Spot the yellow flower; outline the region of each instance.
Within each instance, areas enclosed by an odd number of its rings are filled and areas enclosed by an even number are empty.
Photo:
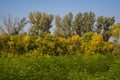
[[[25,35],[23,38],[23,42],[29,42],[30,40],[30,36],[29,35]]]
[[[78,36],[80,35],[74,35],[75,36],[72,36],[71,40],[73,41],[71,42],[79,41],[82,39]]]
[[[66,41],[65,38],[60,37],[58,38],[60,42],[65,42]]]

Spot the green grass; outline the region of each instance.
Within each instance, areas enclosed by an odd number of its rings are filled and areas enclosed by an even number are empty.
[[[50,58],[42,57],[27,57],[9,58],[0,58],[0,80],[120,80],[120,58],[119,56],[105,55],[83,56],[85,55],[76,56],[70,55],[65,55],[67,56],[49,57]]]

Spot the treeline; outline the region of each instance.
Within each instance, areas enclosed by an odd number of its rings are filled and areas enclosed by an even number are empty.
[[[28,56],[33,55],[45,55],[43,54],[55,55],[76,54],[82,54],[91,55],[96,53],[107,54],[119,54],[119,43],[120,25],[119,23],[115,24],[115,18],[113,17],[106,17],[100,16],[96,18],[94,13],[92,12],[79,13],[74,16],[73,15],[70,11],[66,16],[60,17],[59,15],[55,16],[51,14],[42,13],[38,11],[34,12],[29,14],[29,18],[27,21],[25,17],[23,19],[19,20],[18,18],[14,19],[11,18],[11,16],[5,17],[0,21],[4,22],[0,24],[0,54],[1,56],[12,55],[16,54],[17,55],[21,54],[24,55]],[[54,19],[55,19],[55,28],[52,35],[50,30],[53,26],[52,24]],[[25,33],[24,28],[26,24],[30,24],[29,30],[26,32]],[[109,42],[109,39],[112,37],[114,40],[114,42]]]

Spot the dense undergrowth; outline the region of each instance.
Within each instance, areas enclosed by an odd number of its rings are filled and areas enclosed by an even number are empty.
[[[47,55],[43,57],[27,57],[23,56],[16,58],[0,58],[0,80],[119,80],[120,78],[120,58],[119,56],[107,55],[103,55],[97,54],[93,56],[87,56],[81,55],[77,56],[69,55],[55,57],[53,56],[49,56]]]

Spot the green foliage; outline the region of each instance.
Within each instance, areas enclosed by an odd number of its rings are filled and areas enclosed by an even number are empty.
[[[5,79],[14,80],[18,79],[21,80],[119,80],[120,76],[120,69],[119,71],[120,65],[120,60],[119,56],[101,55],[97,55],[99,54],[92,56],[86,56],[82,55],[78,56],[72,56],[68,55],[61,57],[48,57],[50,58],[43,56],[45,57],[40,57],[40,56],[36,58],[37,57],[26,57],[22,56],[17,58],[0,58],[0,80],[7,80]]]

